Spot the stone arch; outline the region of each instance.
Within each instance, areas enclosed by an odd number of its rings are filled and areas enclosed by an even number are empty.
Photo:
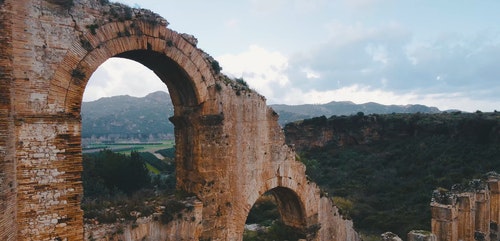
[[[180,179],[195,167],[192,161],[194,155],[191,143],[198,134],[193,131],[197,116],[221,113],[217,105],[206,105],[215,108],[203,108],[203,104],[209,102],[209,89],[214,87],[217,79],[218,69],[211,66],[216,61],[196,47],[196,39],[190,35],[180,34],[156,23],[139,20],[131,20],[122,22],[112,22],[98,27],[94,33],[90,32],[80,35],[78,40],[74,41],[56,70],[53,78],[50,83],[48,98],[48,112],[62,113],[79,119],[82,100],[85,88],[92,73],[109,58],[114,57],[126,58],[140,63],[153,71],[168,88],[174,107],[174,115],[171,119],[175,126],[176,155],[181,165],[177,165],[177,174]],[[74,140],[74,145],[80,146],[80,140]],[[80,158],[77,152],[72,154],[76,159]]]
[[[176,110],[176,114],[184,107],[195,107],[205,102],[208,96],[207,89],[215,84],[215,75],[218,70],[213,70],[210,57],[195,47],[196,41],[193,37],[179,34],[160,25],[139,20],[121,22],[111,22],[96,29],[94,33],[89,32],[79,36],[79,40],[73,42],[62,62],[63,64],[56,71],[50,85],[50,90],[48,104],[52,111],[71,113],[79,112],[84,90],[90,76],[103,62],[112,57],[119,57],[137,61],[155,72],[158,77],[167,85]]]
[[[279,212],[284,223],[295,228],[302,229],[306,226],[305,213],[304,203],[300,199],[299,195],[291,189],[284,187],[278,186],[266,192],[267,193],[271,193],[276,199]]]
[[[318,196],[316,195],[311,195],[311,191],[313,192],[317,190],[315,185],[311,186],[303,191],[303,187],[308,185],[306,180],[296,180],[289,176],[276,176],[265,181],[264,185],[257,189],[248,197],[247,202],[245,221],[252,207],[260,196],[266,193],[271,193],[276,199],[279,212],[283,222],[287,225],[296,228],[305,234],[307,236],[310,228],[318,223],[317,206],[317,200],[311,200]],[[244,223],[240,225],[241,229],[241,233],[243,233]],[[303,184],[302,181],[306,181]]]

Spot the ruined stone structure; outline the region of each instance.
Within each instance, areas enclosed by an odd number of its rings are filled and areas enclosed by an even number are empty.
[[[464,188],[463,186],[449,192],[435,193],[434,197],[431,203],[431,211],[432,219],[431,223],[432,229],[432,233],[436,236],[438,241],[456,241],[460,240],[467,241],[479,240],[490,241],[496,241],[500,240],[498,229],[500,214],[499,208],[500,202],[500,177],[497,174],[489,176],[485,182],[477,180],[473,181],[470,186]]]
[[[191,207],[189,210],[182,210],[179,217],[167,223],[160,222],[161,213],[155,213],[150,216],[137,218],[134,222],[118,222],[110,224],[89,223],[85,223],[85,240],[100,241],[146,241],[169,240],[197,240],[203,227],[201,226],[203,204],[197,200],[186,200],[186,204]]]
[[[0,0],[0,240],[84,240],[83,214],[79,206],[82,194],[81,173],[82,169],[80,108],[85,87],[91,75],[103,62],[112,57],[119,57],[134,60],[153,70],[168,87],[176,111],[171,120],[175,126],[177,173],[177,188],[197,195],[202,207],[198,231],[179,230],[173,240],[241,240],[246,218],[254,202],[267,191],[276,195],[284,222],[303,231],[309,240],[358,240],[350,221],[343,220],[329,198],[322,196],[317,186],[306,178],[304,165],[295,160],[296,154],[284,141],[284,137],[275,112],[266,106],[265,98],[256,93],[243,84],[231,80],[220,73],[220,67],[214,59],[196,47],[197,41],[194,37],[168,29],[166,20],[147,10],[134,9],[118,4],[111,4],[106,0]]]

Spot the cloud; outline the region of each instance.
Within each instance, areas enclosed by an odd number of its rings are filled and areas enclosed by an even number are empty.
[[[345,5],[351,8],[358,9],[366,9],[374,6],[375,5],[379,4],[385,0],[345,0],[343,1]]]
[[[386,101],[429,104],[443,108],[473,109],[471,103],[478,104],[487,108],[494,107],[488,101],[499,106],[500,101],[499,92],[500,69],[497,65],[500,61],[500,41],[497,35],[490,36],[483,34],[479,37],[474,35],[444,34],[426,41],[416,39],[404,26],[394,23],[373,27],[367,27],[359,23],[345,25],[334,21],[329,27],[332,37],[322,44],[293,55],[289,60],[289,65],[285,74],[289,79],[288,86],[299,89],[294,96],[302,96],[308,101],[322,101],[329,96],[344,97],[348,100],[362,100],[382,103]],[[363,97],[348,90],[362,91]],[[314,79],[306,69],[315,71]],[[286,97],[283,102],[294,101]],[[342,94],[346,92],[351,92],[348,96]]]
[[[282,102],[275,103],[284,103],[293,105],[306,104],[322,104],[334,101],[351,101],[358,104],[370,102],[375,102],[387,105],[394,105],[421,104],[436,107],[443,111],[448,110],[460,110],[472,112],[476,111],[478,106],[482,106],[484,111],[491,111],[499,109],[500,101],[492,102],[487,100],[473,99],[463,93],[424,94],[413,92],[399,93],[388,91],[381,89],[373,89],[365,86],[355,85],[329,90],[311,90],[305,91],[301,89],[292,87],[283,92],[285,95],[278,97]]]
[[[256,45],[251,45],[248,49],[241,53],[237,54],[228,54],[220,56],[216,58],[220,63],[222,67],[222,71],[227,75],[238,78],[242,77],[250,86],[268,98],[272,98],[274,96],[276,89],[273,89],[273,86],[285,86],[288,81],[288,77],[284,74],[288,66],[288,59],[280,53],[275,51],[270,51]]]
[[[317,79],[321,77],[321,75],[317,72],[311,69],[306,67],[307,68],[302,68],[301,71],[306,75],[304,76],[308,79]]]
[[[295,0],[291,1],[283,0],[251,0],[250,2],[253,11],[260,15],[283,14],[281,13],[286,12],[292,11],[295,13],[304,14],[308,14],[322,9],[328,2],[327,0]]]
[[[454,109],[473,111],[480,109],[484,111],[492,111],[500,106],[500,100],[497,94],[500,90],[497,81],[500,71],[496,66],[500,59],[500,46],[493,42],[451,37],[428,42],[418,42],[402,27],[396,24],[391,24],[377,28],[366,28],[359,24],[348,26],[334,26],[346,38],[329,40],[323,44],[288,57],[278,52],[270,51],[254,44],[240,54],[229,54],[218,57],[225,73],[234,77],[243,77],[249,85],[267,98],[269,104],[284,103],[288,104],[325,103],[332,101],[352,101],[357,103],[374,102],[385,104],[423,104],[440,108],[441,110]],[[477,84],[474,79],[482,78]]]
[[[233,18],[228,20],[224,23],[224,24],[226,28],[231,29],[238,29],[240,24],[240,21],[237,19]]]
[[[255,13],[261,14],[265,14],[265,15],[274,13],[274,12],[278,11],[286,4],[286,0],[250,0],[252,9]]]
[[[328,3],[328,0],[295,0],[294,3],[294,8],[299,12],[306,13],[310,13],[319,10],[323,7]]]
[[[361,103],[372,102],[376,99],[378,103],[385,104],[408,104],[412,100],[416,98],[415,94],[396,95],[396,93],[385,91],[378,89],[373,89],[354,84],[356,85],[353,85],[335,89],[325,90],[327,89],[319,90],[314,89],[306,90],[296,88],[292,88],[286,91],[284,96],[280,97],[287,103],[294,104],[322,104],[334,101],[352,101],[356,103]]]
[[[137,62],[121,58],[110,58],[99,67],[92,75],[86,87],[83,98],[84,101],[90,101],[98,99],[102,97],[121,95],[131,95],[137,97],[142,97],[152,92],[160,90],[168,92],[166,85],[158,78],[154,72]]]

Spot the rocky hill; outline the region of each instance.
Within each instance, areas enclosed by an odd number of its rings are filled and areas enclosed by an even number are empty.
[[[364,233],[378,235],[387,231],[395,232],[401,237],[405,237],[408,231],[417,229],[430,230],[430,203],[432,191],[439,187],[449,188],[453,184],[480,177],[490,171],[500,172],[500,113],[466,113],[454,112],[434,114],[399,114],[371,115],[335,116],[328,118],[323,116],[287,124],[284,129],[287,143],[293,145],[307,167],[307,174],[330,194],[346,215],[350,216],[359,230]]]
[[[141,98],[126,96],[118,96],[102,98],[98,100],[90,102],[84,102],[82,105],[82,138],[89,138],[93,136],[97,138],[112,139],[138,139],[142,140],[153,139],[164,139],[173,138],[174,129],[173,124],[167,119],[173,115],[174,111],[170,96],[167,92],[158,91]]]

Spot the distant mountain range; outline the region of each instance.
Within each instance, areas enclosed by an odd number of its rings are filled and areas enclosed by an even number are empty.
[[[128,95],[101,98],[95,101],[82,103],[82,138],[100,138],[110,140],[121,139],[155,140],[169,138],[173,138],[174,129],[173,124],[167,119],[173,115],[174,110],[169,93],[158,91],[141,98],[128,96]],[[279,121],[282,126],[289,122],[320,116],[347,115],[353,115],[363,111],[364,114],[409,113],[440,113],[439,109],[422,105],[383,105],[371,102],[363,104],[356,104],[352,102],[331,102],[326,104],[286,105],[281,104],[277,105],[270,105],[280,116]]]
[[[423,105],[384,105],[372,102],[362,104],[358,104],[348,101],[343,101],[339,102],[334,101],[324,104],[315,104],[293,105],[282,105],[284,104],[271,105],[272,108],[278,113],[280,117],[279,121],[282,126],[287,123],[309,118],[321,116],[329,117],[334,115],[339,116],[346,115],[344,116],[354,115],[360,112],[364,114],[379,114],[402,113],[440,113],[441,111],[435,107],[430,107]]]

